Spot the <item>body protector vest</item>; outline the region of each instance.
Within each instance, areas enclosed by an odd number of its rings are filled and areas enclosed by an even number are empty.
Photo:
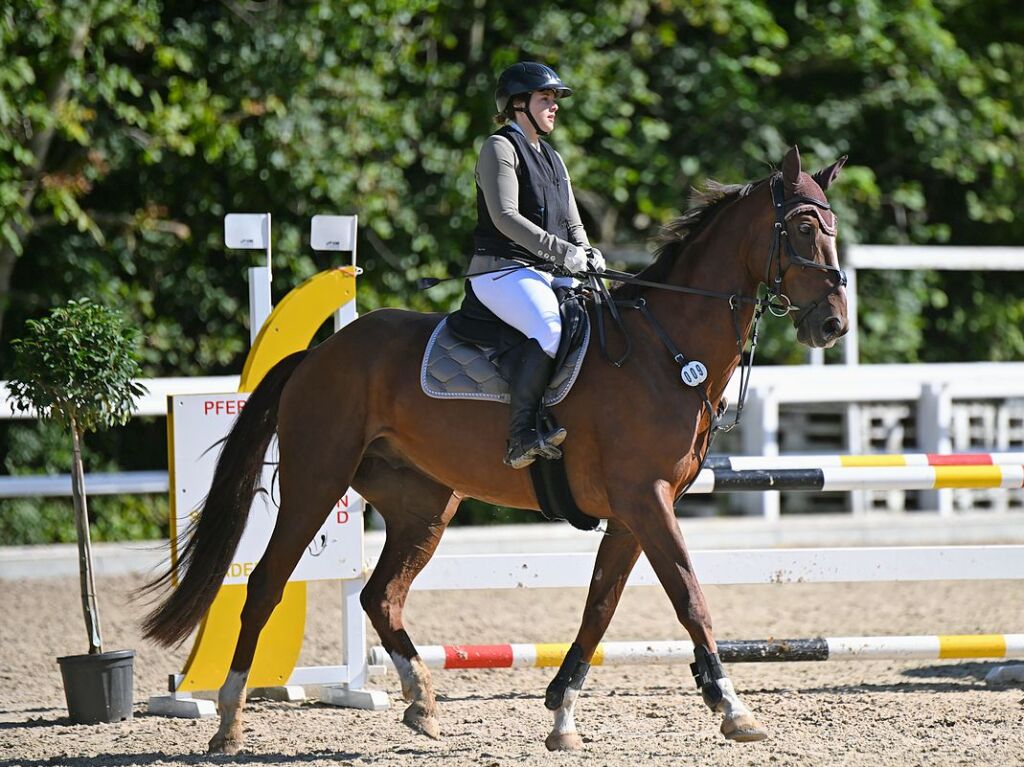
[[[547,232],[565,240],[569,240],[568,220],[569,190],[562,163],[552,148],[545,141],[540,141],[540,152],[534,150],[521,132],[507,125],[495,132],[512,143],[518,158],[519,196],[518,204],[520,214]],[[512,258],[536,262],[538,257],[504,235],[495,225],[488,211],[482,190],[477,186],[477,225],[474,231],[474,250],[476,254],[504,258]]]

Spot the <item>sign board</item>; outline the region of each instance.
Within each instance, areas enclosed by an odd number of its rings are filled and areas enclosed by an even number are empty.
[[[172,474],[173,510],[178,534],[187,529],[200,510],[210,487],[221,444],[247,400],[248,393],[173,395],[169,411],[172,419],[173,439]],[[312,539],[290,579],[296,581],[358,578],[363,568],[362,556],[364,500],[350,488],[329,511],[322,526]],[[243,535],[224,581],[225,584],[244,584],[265,550],[276,521],[280,498],[277,480],[278,453],[276,436],[268,449],[262,483],[253,503]]]
[[[358,223],[358,217],[354,215],[314,215],[311,221],[311,246],[314,250],[323,251],[356,251],[356,235]]]
[[[225,246],[232,249],[267,250],[270,246],[270,214],[266,213],[258,214],[246,214],[232,213],[224,216],[224,228]]]

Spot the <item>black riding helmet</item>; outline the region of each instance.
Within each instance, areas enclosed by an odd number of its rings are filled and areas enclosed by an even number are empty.
[[[559,98],[571,96],[573,92],[551,67],[535,62],[519,62],[505,69],[499,77],[495,95],[495,103],[499,113],[504,112],[513,97],[523,95],[542,90],[554,90]],[[524,111],[540,135],[546,135],[546,132],[539,129],[531,113],[527,109],[515,108],[519,111]]]

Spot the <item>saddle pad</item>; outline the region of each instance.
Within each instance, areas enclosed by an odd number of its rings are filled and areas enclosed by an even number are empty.
[[[510,399],[508,383],[500,374],[497,364],[491,360],[493,349],[476,345],[455,337],[447,328],[447,318],[440,322],[427,343],[421,367],[421,387],[428,396],[441,399],[465,399],[488,400],[508,403]],[[555,373],[544,396],[544,405],[551,406],[561,402],[568,394],[578,375],[589,344],[590,328],[588,323],[584,329],[584,337],[578,348],[567,355],[565,362]]]

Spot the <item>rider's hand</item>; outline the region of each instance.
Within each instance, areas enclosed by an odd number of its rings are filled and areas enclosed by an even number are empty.
[[[593,271],[602,272],[606,270],[606,262],[600,250],[595,247],[589,247],[589,260],[592,267]]]
[[[562,265],[569,273],[574,274],[581,272],[587,268],[587,254],[585,249],[580,246],[574,246],[566,255]]]

